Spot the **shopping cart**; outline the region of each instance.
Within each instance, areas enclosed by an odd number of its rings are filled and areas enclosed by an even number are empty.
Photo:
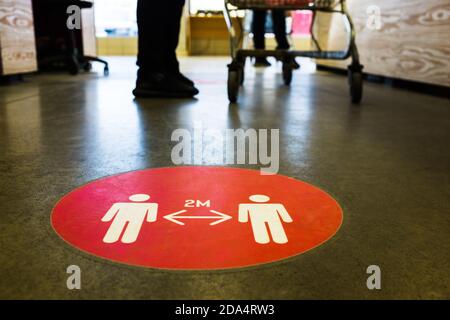
[[[237,101],[240,87],[244,81],[244,73],[246,57],[273,57],[282,62],[282,72],[284,83],[290,85],[292,78],[292,74],[295,67],[294,61],[295,57],[306,57],[320,59],[347,60],[350,56],[353,60],[348,68],[348,78],[352,103],[360,103],[363,92],[363,67],[360,63],[358,51],[355,41],[355,32],[353,23],[346,6],[346,0],[225,0],[224,15],[230,35],[231,51],[232,61],[228,66],[228,98],[233,104]],[[246,10],[249,9],[259,9],[308,10],[312,11],[313,18],[310,28],[313,43],[317,49],[313,51],[275,50],[266,50],[244,49],[244,39],[248,33],[245,29],[242,19],[236,18],[238,10]],[[316,15],[318,11],[336,14],[341,14],[344,18],[345,27],[348,34],[348,45],[345,51],[326,51],[321,48],[314,33],[314,23],[316,19]]]

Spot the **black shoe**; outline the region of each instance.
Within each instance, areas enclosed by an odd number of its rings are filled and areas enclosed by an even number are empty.
[[[297,70],[300,69],[301,66],[297,62],[295,58],[293,56],[286,59],[280,61],[284,61],[284,64],[286,64],[290,66],[293,70]]]
[[[271,66],[271,64],[266,58],[262,57],[256,57],[255,60],[254,66],[257,67],[267,67]]]
[[[299,65],[295,59],[294,57],[292,60],[292,65],[293,69],[297,70],[300,69],[300,63]]]
[[[188,85],[193,86],[194,86],[194,82],[190,79],[181,73],[179,73],[176,75],[180,81]]]
[[[156,97],[167,98],[191,98],[199,93],[199,92],[194,86],[188,85],[183,82],[176,76],[161,74],[154,74],[143,79],[137,79],[136,87],[133,91],[134,96],[138,98],[152,98]]]
[[[300,69],[300,65],[296,62],[296,60],[294,56],[293,55],[289,62],[293,70],[295,70]],[[291,47],[287,44],[286,46],[278,46],[277,45],[276,50],[285,51],[287,52],[290,48]]]

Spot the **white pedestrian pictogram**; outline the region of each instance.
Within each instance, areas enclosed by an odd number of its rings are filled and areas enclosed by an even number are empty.
[[[260,244],[266,244],[270,243],[270,240],[269,233],[276,244],[286,244],[288,241],[282,222],[288,223],[292,223],[293,221],[283,204],[275,203],[267,203],[270,201],[270,197],[263,195],[253,195],[249,198],[253,203],[245,203],[239,205],[239,222],[247,224],[250,218],[255,241]]]
[[[103,239],[103,242],[108,243],[113,243],[117,242],[122,234],[121,242],[128,244],[133,243],[136,241],[144,221],[151,222],[155,222],[157,219],[158,203],[146,203],[150,198],[150,196],[146,194],[136,194],[129,197],[130,203],[116,203],[112,206],[101,220],[101,221],[106,222],[113,221]]]

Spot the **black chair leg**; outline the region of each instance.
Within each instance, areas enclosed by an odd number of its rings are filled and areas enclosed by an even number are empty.
[[[83,56],[84,61],[88,62],[87,63],[91,61],[94,62],[98,62],[104,64],[104,72],[105,76],[109,75],[109,66],[108,62],[104,60],[97,57],[87,56]]]

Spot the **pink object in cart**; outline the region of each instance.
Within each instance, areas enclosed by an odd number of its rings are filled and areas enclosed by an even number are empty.
[[[309,36],[310,34],[310,28],[312,21],[312,12],[307,10],[298,10],[292,12],[292,31],[294,35],[300,35]]]

